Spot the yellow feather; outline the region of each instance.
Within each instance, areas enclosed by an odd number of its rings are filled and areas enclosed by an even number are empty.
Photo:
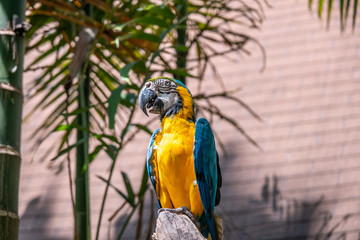
[[[157,180],[159,188],[157,189],[160,202],[163,208],[178,208],[184,206],[188,208],[196,218],[199,218],[203,212],[203,208],[196,180],[193,156],[193,146],[195,130],[195,123],[187,119],[193,119],[193,103],[191,95],[187,89],[179,86],[177,90],[183,101],[183,107],[178,113],[171,117],[164,117],[161,124],[162,128],[154,143],[157,147],[155,155],[157,168],[158,179]]]

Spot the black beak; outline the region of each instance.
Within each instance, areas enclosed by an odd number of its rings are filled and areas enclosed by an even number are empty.
[[[152,106],[155,98],[156,98],[156,95],[154,91],[149,89],[148,87],[144,86],[140,92],[139,97],[139,103],[140,107],[145,114],[147,116],[148,116],[146,108],[148,107],[148,108]]]

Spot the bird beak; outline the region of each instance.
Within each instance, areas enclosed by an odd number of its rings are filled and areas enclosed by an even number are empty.
[[[147,111],[146,109],[152,107],[154,102],[154,100],[156,97],[156,95],[154,91],[150,89],[146,86],[144,86],[141,90],[139,95],[139,103],[140,107],[145,114],[147,116],[148,116]]]

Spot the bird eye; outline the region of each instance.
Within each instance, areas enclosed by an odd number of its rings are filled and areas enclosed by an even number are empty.
[[[165,81],[165,86],[170,86],[170,81],[168,80]]]

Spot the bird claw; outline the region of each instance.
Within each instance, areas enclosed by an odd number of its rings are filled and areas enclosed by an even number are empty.
[[[200,224],[195,218],[191,212],[189,211],[187,207],[183,206],[175,209],[165,208],[161,208],[158,210],[158,214],[160,214],[162,212],[166,211],[177,214],[183,214],[190,218],[190,219],[195,225],[199,230],[201,228]]]

